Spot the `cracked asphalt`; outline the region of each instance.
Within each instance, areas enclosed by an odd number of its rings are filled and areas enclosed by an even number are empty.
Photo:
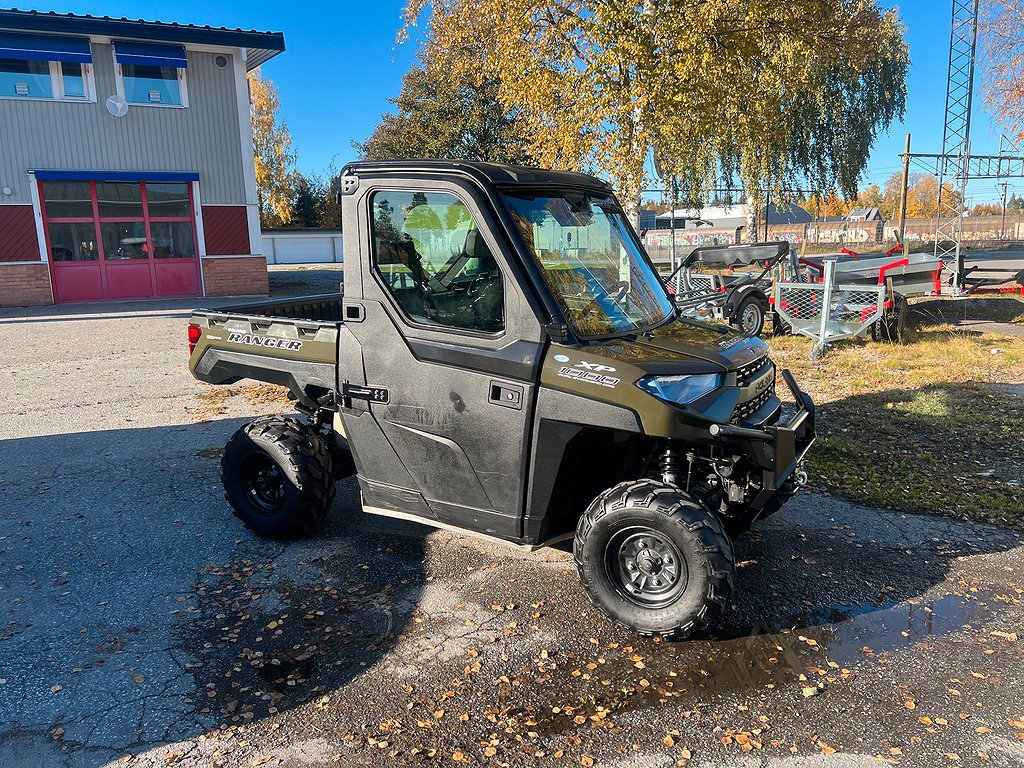
[[[939,518],[876,511],[820,495],[800,496],[738,543],[740,570],[731,612],[712,634],[678,644],[639,639],[596,616],[582,592],[566,549],[526,552],[470,537],[359,514],[356,483],[343,482],[326,528],[307,540],[284,544],[257,540],[230,515],[219,484],[219,449],[244,419],[287,406],[248,399],[238,386],[213,408],[186,369],[185,302],[0,310],[0,332],[6,356],[0,412],[0,766],[228,766],[543,765],[804,767],[817,766],[1024,765],[1024,669],[1022,537],[1015,532]]]

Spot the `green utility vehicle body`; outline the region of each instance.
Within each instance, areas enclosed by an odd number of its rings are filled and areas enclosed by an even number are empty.
[[[592,598],[611,618],[647,634],[681,636],[707,623],[732,586],[732,538],[781,506],[805,480],[799,463],[814,439],[814,405],[786,371],[782,377],[794,401],[785,410],[776,390],[776,370],[763,340],[680,316],[606,183],[585,175],[461,161],[393,161],[349,164],[341,176],[345,265],[343,293],[195,311],[190,321],[190,370],[197,379],[216,385],[251,379],[285,385],[309,423],[272,429],[294,441],[306,434],[325,458],[305,480],[287,475],[296,465],[278,456],[246,480],[252,433],[239,438],[238,461],[225,459],[225,484],[235,512],[258,532],[276,536],[307,532],[323,514],[304,514],[299,524],[273,505],[276,498],[298,499],[308,477],[357,475],[364,510],[536,546],[575,536],[577,561]],[[284,473],[284,489],[261,495],[266,479]],[[642,521],[661,512],[680,528]],[[684,541],[688,529],[708,539]]]

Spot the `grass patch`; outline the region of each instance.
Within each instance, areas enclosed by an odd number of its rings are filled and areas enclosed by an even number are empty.
[[[814,488],[885,508],[945,514],[1024,528],[1024,398],[998,387],[1024,383],[1024,335],[1015,335],[1015,327],[986,326],[986,332],[964,331],[949,323],[949,312],[965,311],[956,301],[949,310],[926,301],[922,311],[915,305],[906,345],[875,344],[859,340],[835,344],[820,362],[809,361],[810,339],[786,336],[769,340],[779,367],[789,367],[818,405],[819,439],[807,457]],[[975,300],[971,318],[1022,325],[1024,303],[1009,299]]]

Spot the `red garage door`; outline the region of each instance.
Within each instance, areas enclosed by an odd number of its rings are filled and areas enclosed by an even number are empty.
[[[157,297],[196,296],[200,293],[199,263],[197,255],[194,206],[191,181],[72,181],[39,181],[55,302],[70,302]]]

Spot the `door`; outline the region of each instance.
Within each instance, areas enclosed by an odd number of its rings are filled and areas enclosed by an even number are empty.
[[[357,459],[365,506],[415,514],[468,529],[512,539],[521,537],[520,525],[526,486],[529,438],[542,346],[541,326],[510,260],[504,258],[495,229],[471,190],[451,183],[425,181],[396,188],[371,186],[354,201],[360,219],[361,297],[356,280],[346,282],[346,305],[359,304],[361,309],[346,312],[346,328],[355,341],[348,350],[343,341],[341,355],[358,354],[362,361],[362,375],[351,375],[353,383],[379,388],[371,399],[354,399],[345,423]],[[346,358],[343,367],[357,371]]]
[[[184,182],[89,181],[40,181],[40,191],[56,303],[66,302],[199,295],[200,287],[191,183]]]

